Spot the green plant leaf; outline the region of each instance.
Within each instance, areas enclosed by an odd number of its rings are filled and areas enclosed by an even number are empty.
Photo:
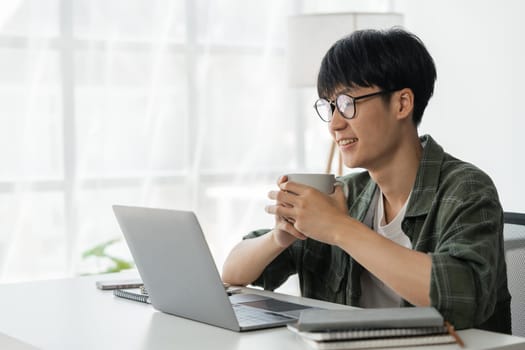
[[[81,255],[84,259],[91,256],[101,257],[105,257],[106,255],[105,251],[107,247],[121,240],[120,238],[116,238],[102,243],[86,251]]]
[[[131,261],[126,261],[126,260],[109,255],[106,252],[106,248],[122,240],[119,238],[115,238],[97,245],[91,249],[87,250],[82,254],[82,258],[85,259],[91,257],[102,259],[108,259],[112,261],[113,265],[109,267],[104,271],[98,273],[106,273],[119,272],[123,270],[130,269],[134,267],[134,263]],[[84,275],[90,275],[89,274],[82,274]]]

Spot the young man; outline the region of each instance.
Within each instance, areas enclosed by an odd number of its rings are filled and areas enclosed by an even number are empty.
[[[510,296],[508,292],[502,239],[503,215],[497,192],[490,178],[479,169],[448,154],[428,135],[419,138],[417,129],[428,101],[433,93],[436,72],[433,59],[417,36],[400,29],[385,31],[366,30],[357,32],[336,42],[323,58],[318,78],[319,99],[314,106],[321,119],[328,123],[330,133],[338,146],[346,166],[367,170],[340,178],[349,189],[346,199],[340,186],[329,196],[307,186],[287,181],[286,176],[278,180],[279,190],[270,192],[268,197],[276,202],[265,209],[276,217],[274,230],[263,230],[252,232],[232,250],[224,265],[223,278],[225,282],[242,285],[251,283],[272,290],[278,287],[292,274],[298,273],[303,296],[363,307],[434,306],[459,329],[473,327],[510,333]]]

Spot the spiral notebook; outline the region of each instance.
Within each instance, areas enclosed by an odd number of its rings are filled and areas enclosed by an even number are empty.
[[[456,343],[462,346],[461,340],[458,341],[457,336],[451,332],[450,328],[446,326],[436,327],[404,328],[380,329],[365,329],[329,331],[303,332],[298,330],[291,323],[287,328],[295,333],[304,341],[312,347],[319,349],[366,349],[390,347],[399,347],[421,345]]]
[[[390,347],[403,347],[417,345],[442,344],[457,342],[459,346],[463,346],[462,341],[449,323],[445,321],[441,315],[434,307],[413,307],[411,308],[390,308],[343,310],[307,310],[302,312],[297,323],[287,325],[288,329],[295,333],[303,340],[311,346],[318,349],[364,349]]]
[[[453,343],[456,342],[455,338],[451,335],[447,334],[443,334],[439,335],[433,335],[409,337],[389,338],[365,339],[341,341],[316,341],[308,339],[302,339],[313,348],[326,350],[349,349],[370,349],[377,348],[400,347],[404,347],[422,345],[432,345]]]
[[[138,288],[135,288],[131,289],[116,289],[112,291],[115,296],[131,300],[150,304],[151,303],[148,295],[141,291],[142,290]]]
[[[294,324],[287,325],[288,329],[302,337],[308,339],[315,341],[330,341],[351,340],[377,338],[393,338],[413,336],[435,335],[448,334],[449,330],[446,326],[430,327],[406,328],[367,329],[344,330],[330,331],[324,331],[302,332],[297,329]]]

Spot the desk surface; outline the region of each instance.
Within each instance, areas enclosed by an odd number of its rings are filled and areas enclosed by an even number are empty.
[[[103,291],[96,289],[94,281],[104,279],[129,278],[130,273],[122,275],[93,276],[69,279],[0,285],[0,344],[11,344],[12,338],[3,337],[2,333],[38,348],[47,349],[226,349],[273,349],[309,349],[304,343],[288,330],[284,328],[238,333],[207,325],[158,312],[150,305],[114,297],[111,291]],[[466,345],[466,349],[525,349],[525,338],[511,336],[471,329],[459,332]],[[413,347],[412,350],[430,349],[439,350],[461,349],[455,344],[441,346]],[[342,307],[342,306],[301,298],[314,306]],[[274,297],[291,301],[297,301],[297,297],[273,294]],[[259,291],[264,294],[269,292]]]

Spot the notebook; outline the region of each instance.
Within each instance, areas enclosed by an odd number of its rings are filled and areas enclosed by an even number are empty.
[[[449,332],[447,326],[433,327],[405,328],[392,328],[370,329],[354,329],[346,330],[324,331],[299,331],[294,324],[288,324],[288,329],[306,339],[317,341],[353,340],[358,339],[381,338],[392,338],[412,336],[434,335],[441,334],[446,334]]]
[[[146,303],[151,303],[148,295],[146,294],[141,293],[140,289],[138,288],[132,288],[130,289],[114,289],[113,291],[114,295],[123,298],[135,301]]]
[[[236,294],[229,297],[226,292],[196,216],[193,212],[173,210],[122,206],[114,205],[113,210],[147,291],[153,307],[163,312],[235,331],[243,331],[282,326],[297,320],[301,311],[311,308],[305,305],[290,303],[254,294]]]
[[[403,308],[382,308],[347,310],[309,310],[302,313],[297,324],[297,329],[301,331],[309,331],[366,328],[364,329],[391,328],[428,327],[438,327],[444,325],[444,320],[441,314],[433,307],[407,307]]]
[[[305,342],[312,347],[318,349],[330,350],[341,349],[362,349],[385,348],[393,347],[400,348],[421,345],[428,345],[447,344],[456,342],[455,338],[451,335],[447,334],[440,334],[438,335],[433,335],[413,337],[386,338],[366,339],[343,341],[316,341],[308,339],[304,339]]]
[[[311,346],[320,349],[360,349],[384,347],[401,347],[419,345],[454,343],[463,344],[461,340],[450,324],[446,322],[438,311],[432,307],[409,307],[405,308],[386,308],[347,310],[307,310],[302,313],[297,323],[288,325],[288,329],[295,333]]]

